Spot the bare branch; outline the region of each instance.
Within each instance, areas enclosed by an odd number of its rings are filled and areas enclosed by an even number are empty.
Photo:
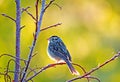
[[[28,60],[24,69],[23,72],[21,80],[21,82],[24,82],[26,79],[26,74],[29,67],[30,61],[31,63],[32,55],[33,51],[35,47],[38,36],[39,35],[41,26],[44,13],[45,5],[45,1],[47,0],[42,0],[42,7],[41,8],[39,20],[36,21],[38,21],[36,27],[34,38],[34,39],[31,46],[30,51],[28,55]]]
[[[31,18],[32,16],[32,20],[33,18],[36,22],[36,18],[27,10],[31,7],[27,6],[29,7],[23,8],[22,9],[21,13],[26,12]]]
[[[77,66],[82,69],[82,70],[84,73],[85,75],[86,71],[87,70],[83,69],[85,68],[80,65],[75,63],[71,63],[76,66]],[[86,77],[88,81],[89,82],[90,82],[89,78]]]
[[[28,7],[24,8],[23,7],[21,13],[23,13],[23,12],[28,10],[30,7],[29,5]]]
[[[10,63],[12,61],[16,62],[15,61],[14,59],[10,59],[8,62],[6,72],[6,74],[8,74]]]
[[[1,56],[0,54],[0,58],[3,56],[9,56],[10,57],[19,59],[19,60],[27,62],[26,61],[26,60],[21,58],[17,58],[18,57],[13,56],[10,54],[2,54]]]
[[[24,25],[19,29],[21,30],[26,26]]]
[[[99,82],[100,82],[100,79],[99,79],[95,77],[90,76],[86,76],[85,78],[89,78],[97,80]]]
[[[22,68],[21,68],[19,76],[20,80],[21,80],[23,72],[25,67],[24,67]]]
[[[9,75],[5,74],[4,73],[4,78],[5,82],[11,82],[11,77]]]
[[[15,57],[16,55],[15,62],[15,67],[14,71],[15,69],[14,77],[14,81],[17,82],[19,81],[19,76],[18,72],[20,71],[20,54],[21,50],[20,43],[20,35],[21,21],[21,0],[15,0],[16,6],[16,53]]]
[[[5,14],[1,14],[1,15],[10,19],[14,21],[15,23],[16,21],[16,20],[10,16],[9,16]]]
[[[33,18],[36,22],[36,18],[27,10],[23,10],[26,11],[27,14],[31,17],[32,17],[32,20]]]
[[[36,52],[31,56],[33,57],[37,55],[37,52]]]
[[[40,31],[43,31],[53,27],[57,27],[57,26],[62,24],[63,23],[59,23],[52,25],[41,29]]]
[[[42,72],[48,69],[48,68],[55,67],[57,65],[63,65],[67,63],[64,62],[60,62],[62,63],[58,63],[50,64],[41,68],[39,71],[32,76],[27,79],[26,81],[29,81],[30,80]],[[72,64],[79,67],[84,71],[82,72],[85,72],[86,73],[85,69],[81,66],[77,64],[73,63]],[[87,78],[87,77],[86,76],[86,78]]]
[[[36,10],[36,26],[37,28],[38,18],[38,4],[39,0],[36,0],[35,6]]]
[[[6,72],[7,75],[9,72],[14,72],[15,74],[15,71],[10,71],[9,68],[11,62],[14,61],[14,63],[16,63],[14,59],[10,59],[8,62],[7,67],[6,65],[7,68],[5,72]],[[21,66],[17,63],[20,67],[21,70]],[[21,72],[16,72],[19,73]]]
[[[0,71],[0,75],[3,75],[4,77],[5,82],[11,82],[11,78],[8,74],[4,73],[1,73]]]
[[[96,71],[107,64],[111,62],[120,56],[120,52],[117,53],[119,54],[116,54],[110,59],[106,61],[102,64],[95,68],[94,68],[85,74],[81,76],[73,78],[67,81],[68,82],[70,82],[75,81],[75,80],[84,78],[89,75],[95,71]]]
[[[45,7],[44,11],[45,13],[46,9],[56,0],[51,0],[47,6]]]
[[[28,72],[27,77],[28,77],[31,72],[35,72],[33,73],[36,74],[36,71],[34,70],[41,69],[41,67],[35,67],[37,68],[32,69]]]
[[[61,11],[62,9],[62,7],[56,3],[53,3],[53,5],[57,6]]]
[[[10,59],[8,62],[7,66],[5,67],[7,67],[5,73],[4,74],[4,78],[5,82],[11,82],[11,78],[9,74],[8,75],[9,71],[9,66],[11,61],[15,61],[14,62],[16,61],[14,59]]]
[[[31,80],[33,78],[38,75],[38,74],[51,67],[53,67],[57,65],[62,65],[67,63],[56,63],[54,64],[50,64],[46,66],[45,66],[42,68],[35,74],[26,80],[27,81]]]
[[[38,17],[39,19],[38,12],[38,4],[39,0],[36,0],[35,6],[36,10],[36,23],[35,21],[36,28],[35,32],[37,32],[38,28]],[[33,34],[35,40],[35,36],[36,37],[34,33]],[[42,4],[42,1],[41,2]]]

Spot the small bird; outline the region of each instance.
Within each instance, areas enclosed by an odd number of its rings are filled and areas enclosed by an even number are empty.
[[[75,69],[72,65],[71,62],[71,57],[65,45],[61,39],[59,38],[61,37],[55,36],[51,36],[48,40],[48,55],[50,58],[58,63],[63,62],[63,61],[66,62],[66,63],[68,66],[70,70],[73,75],[79,75],[79,72],[76,70]]]

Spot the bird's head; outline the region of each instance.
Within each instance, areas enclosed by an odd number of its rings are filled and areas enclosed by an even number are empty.
[[[61,41],[61,39],[57,36],[51,36],[49,39],[48,37],[48,41],[52,43],[55,43]]]

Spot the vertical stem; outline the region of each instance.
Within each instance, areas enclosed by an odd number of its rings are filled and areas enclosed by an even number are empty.
[[[38,4],[39,0],[36,0],[35,7],[36,5],[36,30],[37,32],[37,28],[38,18]]]
[[[40,31],[40,28],[41,26],[44,13],[45,5],[45,1],[47,0],[42,0],[42,6],[40,14],[40,18],[39,18],[37,26],[37,30],[36,34],[38,35]]]
[[[20,63],[20,59],[19,61],[20,57],[20,27],[21,13],[20,4],[20,0],[15,0],[16,4],[16,57],[15,70],[14,78],[14,82],[18,82],[19,81],[19,77]]]
[[[27,71],[29,67],[29,66],[32,56],[33,51],[35,47],[38,36],[40,32],[40,28],[42,23],[42,20],[44,12],[45,4],[45,0],[42,0],[42,5],[40,15],[39,22],[37,19],[36,29],[33,42],[28,56],[28,60],[24,70],[23,73],[22,77],[21,82],[25,82]],[[38,18],[37,16],[36,18]],[[37,8],[37,7],[36,6],[36,8]],[[38,10],[37,9],[37,11],[38,11]]]

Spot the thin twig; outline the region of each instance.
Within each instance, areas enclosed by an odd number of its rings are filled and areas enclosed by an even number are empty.
[[[20,80],[22,77],[22,75],[25,67],[24,67],[22,68],[21,68],[19,76]],[[25,63],[25,65],[26,65],[26,64]]]
[[[75,81],[75,80],[84,78],[89,75],[95,71],[96,71],[107,64],[111,62],[120,56],[120,52],[117,53],[119,54],[116,54],[110,59],[106,61],[102,64],[97,67],[90,70],[90,71],[83,75],[78,77],[73,78],[67,81],[68,82],[70,82]]]
[[[57,6],[61,11],[62,9],[62,7],[56,3],[53,3],[53,5]]]
[[[87,73],[85,69],[83,69],[85,68],[80,65],[75,63],[71,63],[76,66],[77,66],[82,69],[82,70],[84,73],[85,75]],[[90,82],[89,78],[86,77],[88,81],[89,82]]]
[[[23,10],[26,11],[27,14],[31,17],[32,17],[32,20],[33,18],[36,22],[36,18],[27,10]]]
[[[38,16],[39,18],[38,13],[38,7],[39,3],[38,5],[39,0],[36,0],[35,6],[36,10],[36,19],[35,26],[36,24],[35,32],[39,31],[38,30]],[[33,34],[34,40],[35,38],[36,37],[34,33]],[[41,1],[41,3],[42,3],[42,2]]]
[[[5,14],[1,14],[1,15],[10,19],[14,21],[15,23],[16,21],[16,20],[10,16],[9,16]]]
[[[10,57],[19,59],[19,60],[27,62],[26,61],[26,60],[21,58],[17,58],[18,57],[13,56],[10,54],[2,54],[1,56],[0,54],[0,58],[4,56],[9,56]]]
[[[8,74],[9,73],[9,66],[10,66],[10,62],[13,61],[15,62],[15,60],[14,59],[11,59],[8,62],[7,66],[6,66],[7,67],[5,72],[5,75],[4,78],[7,78],[7,81],[6,82],[9,82],[8,80],[8,77],[10,79],[10,82],[11,82],[11,77]],[[6,79],[5,80],[6,80]]]
[[[0,75],[3,75],[4,77],[4,79],[6,82],[5,73],[0,72]]]
[[[56,0],[51,0],[47,6],[45,7],[44,11],[45,13],[46,9]]]
[[[8,70],[9,73],[15,73],[15,71]],[[5,70],[5,72],[6,72],[6,71]]]
[[[9,71],[9,66],[11,61],[15,61],[14,62],[16,61],[14,59],[10,59],[8,62],[7,66],[5,67],[7,67],[5,72],[4,77],[5,82],[12,82],[11,81],[11,78],[9,74],[8,75]],[[9,81],[9,80],[10,80],[10,81]]]
[[[11,77],[9,75],[5,74],[4,77],[4,81],[7,82],[11,82]]]
[[[7,68],[5,72],[6,72],[7,75],[8,73],[9,67],[10,65],[11,60],[12,61],[16,62],[15,61],[14,59],[10,59],[8,62],[7,67],[6,65]]]
[[[36,71],[34,70],[41,69],[41,67],[37,67],[33,69],[32,69],[28,72],[27,77],[28,77],[31,72],[34,72],[35,75]]]
[[[77,66],[82,69],[85,74],[86,72],[86,70],[84,69],[85,68],[80,65],[75,63],[71,63],[76,66]]]
[[[15,60],[14,59],[10,59],[8,62],[7,67],[6,65],[7,68],[5,72],[7,73],[5,74],[9,73],[10,69],[9,71],[10,62],[13,61],[14,61],[15,64]],[[18,73],[19,73],[21,72],[16,72]],[[19,65],[18,62],[17,64]],[[20,68],[21,70],[21,65]],[[14,72],[15,74],[15,71],[13,71]]]
[[[26,26],[24,25],[19,29],[21,30]]]
[[[52,25],[41,29],[40,31],[43,31],[53,27],[57,27],[57,26],[62,24],[63,23],[59,23]]]
[[[96,77],[91,76],[87,76],[84,78],[89,78],[97,80],[99,82],[101,82],[99,81],[101,80]]]
[[[30,8],[30,6],[29,6],[25,8],[22,8],[21,14],[22,13]]]
[[[37,52],[36,52],[31,56],[34,57],[37,55]]]
[[[36,0],[35,6],[36,10],[36,26],[37,28],[38,18],[38,4],[39,0]]]
[[[26,12],[31,18],[32,16],[32,20],[33,18],[36,22],[36,18],[27,10],[31,7],[27,6],[29,7],[23,8],[22,9],[21,13]]]

